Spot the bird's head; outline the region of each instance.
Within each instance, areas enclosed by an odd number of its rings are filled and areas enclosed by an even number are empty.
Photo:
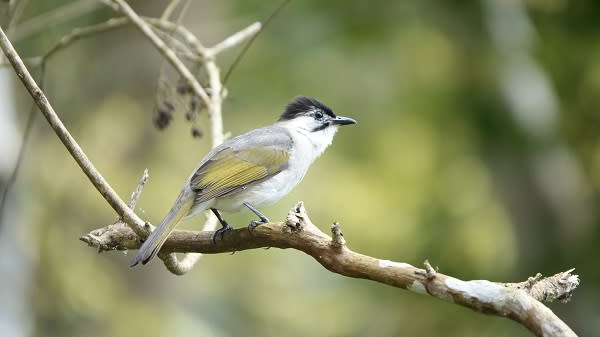
[[[294,128],[306,132],[318,134],[331,134],[331,138],[339,126],[345,125],[356,124],[354,119],[340,116],[336,116],[332,110],[324,104],[314,98],[303,96],[298,96],[287,106],[284,112],[277,121],[283,124],[290,128]]]

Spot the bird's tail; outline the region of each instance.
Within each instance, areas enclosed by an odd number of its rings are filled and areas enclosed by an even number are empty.
[[[169,235],[180,221],[184,217],[190,212],[194,202],[195,193],[185,188],[180,194],[172,208],[159,225],[146,240],[141,247],[131,262],[129,267],[133,267],[139,263],[145,264],[155,257]]]

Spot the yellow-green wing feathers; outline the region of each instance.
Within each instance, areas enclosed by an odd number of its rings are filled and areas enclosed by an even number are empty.
[[[270,177],[280,172],[286,167],[289,156],[289,152],[284,148],[272,146],[264,147],[253,147],[240,150],[235,150],[232,148],[225,148],[218,152],[201,166],[198,169],[191,179],[191,189],[197,191],[196,203],[200,203],[211,199],[217,197],[223,196]]]

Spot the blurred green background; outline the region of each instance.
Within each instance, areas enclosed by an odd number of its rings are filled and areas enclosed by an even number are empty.
[[[538,272],[548,275],[574,267],[583,280],[569,304],[550,304],[551,309],[581,336],[600,336],[599,202],[600,180],[600,3],[596,1],[539,0],[425,1],[309,1],[293,1],[256,41],[228,83],[229,96],[224,105],[224,127],[234,135],[272,122],[296,94],[316,96],[340,114],[356,118],[360,124],[340,130],[331,148],[313,166],[301,185],[279,203],[262,211],[273,220],[281,220],[296,201],[303,200],[313,221],[326,232],[332,221],[339,220],[350,248],[367,255],[419,265],[427,258],[444,273],[463,279],[522,281]],[[528,331],[510,320],[486,316],[438,300],[367,281],[345,278],[327,271],[309,257],[292,250],[256,250],[205,257],[191,273],[181,277],[172,276],[158,260],[145,267],[129,269],[130,254],[115,252],[99,254],[78,240],[81,235],[115,220],[115,213],[96,192],[38,113],[22,166],[0,222],[0,335],[5,336],[510,336],[531,336]],[[182,110],[162,133],[153,127],[156,84],[162,58],[135,28],[128,27],[81,40],[55,55],[47,65],[46,89],[56,110],[97,167],[126,200],[146,167],[151,177],[138,204],[138,214],[156,224],[169,209],[184,180],[210,147],[209,137],[192,138]],[[270,13],[278,2],[205,0],[192,2],[182,22],[209,46]],[[10,149],[0,152],[1,183],[5,185],[14,156],[31,101],[10,69],[3,68],[0,114],[11,131],[0,131],[0,142]],[[98,9],[69,19],[60,17],[36,33],[15,42],[24,57],[41,55],[71,29],[103,21],[116,14],[99,4]],[[62,0],[30,1],[23,11],[22,21],[66,4]],[[132,6],[144,15],[159,16],[167,1],[131,1]],[[246,213],[229,216],[236,226],[245,226],[252,216]],[[223,73],[240,48],[218,59]],[[188,228],[200,228],[202,216],[183,224]],[[206,114],[197,121],[207,134]]]

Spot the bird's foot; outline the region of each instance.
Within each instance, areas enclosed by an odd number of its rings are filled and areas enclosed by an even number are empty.
[[[268,218],[265,216],[263,214],[250,204],[246,202],[242,203],[256,215],[258,216],[260,220],[254,220],[250,222],[248,226],[248,230],[251,232],[258,226],[262,224],[265,224],[270,222]]]
[[[212,238],[214,244],[216,244],[216,240],[218,236],[221,240],[223,239],[223,235],[227,232],[233,230],[233,227],[227,224],[227,225],[215,231]]]
[[[259,220],[253,220],[249,223],[248,228],[248,229],[251,233],[257,226],[268,223],[270,222],[268,218],[264,217]]]

